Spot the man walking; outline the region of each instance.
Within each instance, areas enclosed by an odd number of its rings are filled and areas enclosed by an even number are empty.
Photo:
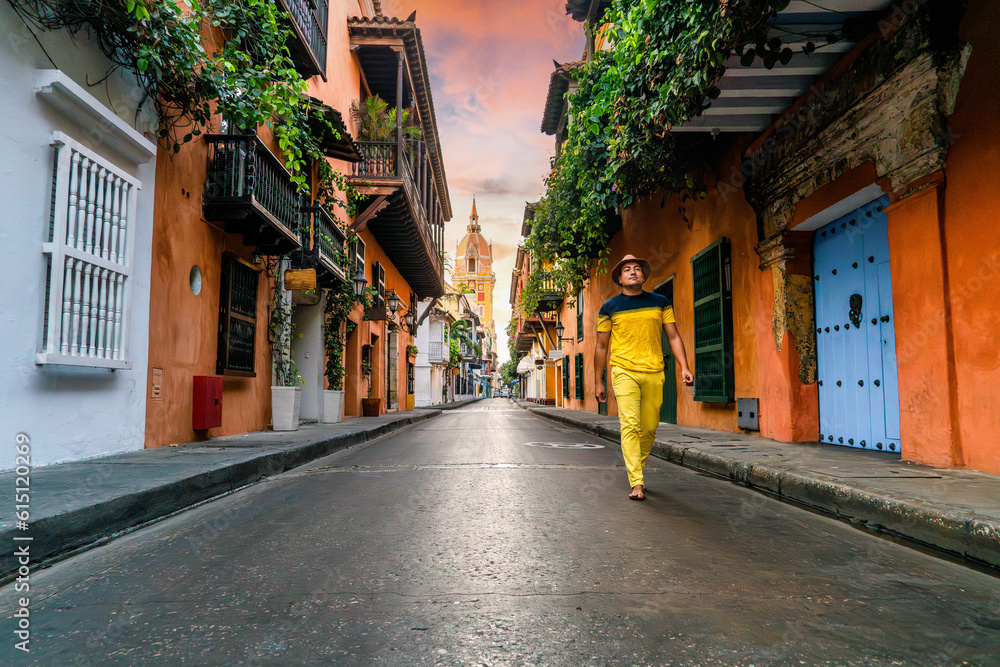
[[[611,381],[616,394],[621,430],[621,446],[631,488],[629,499],[645,500],[643,468],[654,441],[659,421],[664,373],[661,331],[666,334],[685,385],[693,385],[693,376],[687,364],[685,347],[676,327],[672,304],[665,296],[643,291],[642,286],[651,274],[650,262],[626,254],[610,273],[613,282],[623,288],[622,292],[604,303],[599,312],[595,359],[595,377],[601,377],[601,371],[607,363],[610,346]],[[605,383],[598,379],[595,396],[600,403],[607,400]]]

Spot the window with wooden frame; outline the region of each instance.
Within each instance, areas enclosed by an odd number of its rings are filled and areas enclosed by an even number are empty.
[[[698,401],[732,403],[735,399],[733,347],[732,290],[730,243],[727,238],[722,238],[691,258],[693,276],[694,368],[695,375],[694,400]]]
[[[255,350],[257,303],[259,272],[252,266],[234,255],[227,253],[222,256],[222,271],[220,293],[220,313],[216,372],[220,375],[255,376]]]
[[[52,140],[53,164],[47,234],[41,247],[48,261],[41,338],[35,363],[122,369],[132,368],[128,352],[135,239],[137,234],[136,203],[141,183],[126,172],[63,133],[55,132]]]
[[[352,280],[359,268],[364,275],[365,269],[365,243],[356,236],[349,246],[349,257],[353,259],[352,274],[348,278]]]
[[[577,342],[582,342],[584,338],[584,327],[583,304],[583,291],[581,290],[578,294],[576,302],[576,311],[577,333]]]
[[[576,398],[582,400],[584,397],[584,362],[582,353],[577,353],[575,356],[575,378]]]

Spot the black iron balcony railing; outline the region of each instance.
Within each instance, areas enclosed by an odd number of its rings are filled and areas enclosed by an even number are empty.
[[[209,148],[209,157],[203,203],[206,220],[224,224],[224,231],[243,234],[245,242],[262,250],[282,252],[301,246],[299,231],[301,219],[298,194],[289,174],[276,156],[252,133],[235,135],[205,135]]]
[[[344,261],[346,236],[323,206],[317,203],[313,208],[313,217],[315,240],[315,254],[322,268],[342,281],[346,282],[343,266]]]
[[[328,0],[281,0],[281,4],[290,17],[295,38],[288,46],[297,70],[305,76],[319,75],[325,79],[325,71],[327,56],[327,36],[329,15]]]

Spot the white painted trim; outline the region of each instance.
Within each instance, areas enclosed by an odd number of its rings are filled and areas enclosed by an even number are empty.
[[[872,184],[814,215],[790,229],[794,231],[812,231],[818,229],[835,220],[844,216],[886,194],[877,184]]]
[[[91,134],[106,132],[113,140],[104,144],[136,165],[143,164],[150,161],[156,154],[157,146],[112,112],[78,84],[58,69],[39,70],[35,91],[38,97],[83,127],[88,128]]]

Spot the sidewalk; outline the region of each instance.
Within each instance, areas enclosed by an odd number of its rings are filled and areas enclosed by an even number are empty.
[[[19,563],[14,551],[28,545],[32,567],[64,558],[76,551],[108,541],[119,534],[268,477],[289,470],[345,448],[362,443],[442,414],[440,408],[453,409],[482,399],[478,398],[442,406],[368,418],[352,418],[337,424],[310,424],[291,432],[259,432],[216,438],[201,442],[155,448],[36,468],[30,474],[30,517],[26,530],[17,529],[14,511],[15,471],[0,473],[0,488],[7,490],[0,514],[0,582],[9,581],[17,572]],[[15,539],[30,537],[29,541]]]
[[[660,423],[652,454],[679,465],[727,478],[733,482],[828,512],[857,524],[904,537],[994,567],[1000,567],[1000,476],[960,469],[942,469],[901,461],[900,455],[811,443],[782,443],[755,436]],[[529,412],[573,426],[616,442],[620,439],[619,419],[575,410],[540,406],[522,400],[518,403]]]

